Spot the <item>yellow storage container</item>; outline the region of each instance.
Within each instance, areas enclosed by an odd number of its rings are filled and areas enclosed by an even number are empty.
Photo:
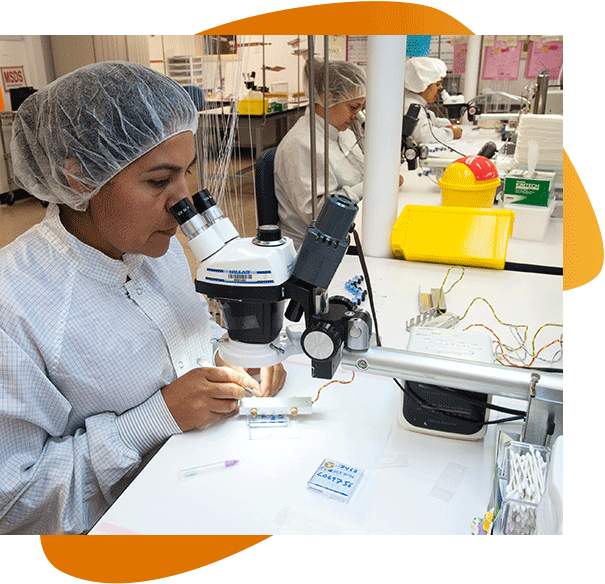
[[[393,227],[391,245],[395,257],[411,261],[442,263],[500,269],[504,268],[508,242],[513,230],[514,212],[509,210],[445,206],[406,205]]]
[[[442,190],[442,205],[490,208],[493,206],[496,191],[501,182],[496,167],[492,161],[482,156],[467,156],[457,160],[447,167],[438,182]]]
[[[264,113],[269,113],[269,104],[267,98],[263,99],[256,99],[258,98],[249,99],[240,99],[237,104],[237,108],[238,114],[262,115]]]

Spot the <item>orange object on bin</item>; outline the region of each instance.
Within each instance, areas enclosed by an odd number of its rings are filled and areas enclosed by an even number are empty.
[[[438,182],[442,192],[442,205],[466,207],[492,208],[496,191],[501,182],[495,164],[490,160],[481,156],[467,156],[458,159],[447,167]]]

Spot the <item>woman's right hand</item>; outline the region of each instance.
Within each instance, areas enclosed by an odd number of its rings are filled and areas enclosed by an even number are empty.
[[[236,414],[239,408],[239,400],[245,397],[245,387],[249,387],[260,391],[260,385],[256,380],[245,372],[239,372],[227,367],[200,367],[192,370],[165,387],[161,390],[165,402],[172,416],[183,432],[193,429],[199,429]]]
[[[458,139],[461,138],[462,134],[462,128],[459,128],[461,127],[455,125],[447,126],[447,127],[452,130],[454,139]]]

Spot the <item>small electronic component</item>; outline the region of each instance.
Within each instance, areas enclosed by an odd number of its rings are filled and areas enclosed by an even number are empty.
[[[420,313],[428,312],[432,309],[436,309],[441,315],[447,311],[445,300],[445,295],[441,288],[432,288],[430,293],[422,292],[419,289],[419,309]]]
[[[426,312],[422,312],[415,317],[406,322],[406,329],[409,333],[414,327],[422,326],[420,327],[446,328],[451,328],[459,322],[460,318],[453,313],[447,312],[440,314],[437,308],[432,308]]]
[[[321,493],[328,497],[337,499],[343,502],[349,501],[355,490],[362,478],[363,474],[363,470],[337,462],[331,459],[324,459],[307,484],[308,488]]]
[[[406,330],[409,332],[413,327],[417,326],[441,328],[450,328],[459,322],[459,317],[452,313],[447,312],[445,298],[445,294],[442,288],[432,288],[430,293],[418,291],[419,313],[420,314],[406,322]]]
[[[355,306],[360,306],[365,300],[367,296],[367,291],[361,287],[364,280],[364,278],[361,274],[348,280],[345,284],[345,288],[353,297],[352,301]]]

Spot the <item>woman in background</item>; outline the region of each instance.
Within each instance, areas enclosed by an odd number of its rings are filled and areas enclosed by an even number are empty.
[[[317,213],[321,209],[326,193],[323,175],[324,161],[324,126],[327,106],[329,123],[329,177],[328,194],[335,193],[346,194],[355,204],[361,200],[363,192],[363,153],[351,128],[365,104],[366,88],[366,79],[364,71],[353,63],[338,61],[329,63],[328,87],[325,87],[325,72],[323,60],[314,60],[315,103],[308,106],[315,108],[316,159],[318,172],[317,187]],[[310,114],[308,109],[284,137],[277,148],[274,167],[275,187],[282,233],[292,239],[296,248],[300,247],[312,218],[312,211]],[[309,96],[309,61],[304,68],[305,91]]]
[[[422,106],[418,117],[418,122],[414,131],[412,137],[417,144],[433,143],[438,141],[445,142],[460,138],[462,134],[462,129],[451,123],[449,119],[436,117],[434,113],[426,109],[427,104],[434,103],[442,89],[442,82],[447,72],[447,68],[444,62],[440,59],[428,57],[412,57],[406,61],[405,72],[404,113],[408,111],[409,106],[415,103]]]

